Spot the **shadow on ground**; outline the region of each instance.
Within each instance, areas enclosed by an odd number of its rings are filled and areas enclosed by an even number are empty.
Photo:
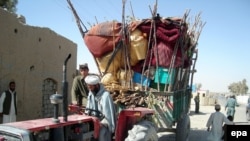
[[[190,111],[189,116],[198,115],[204,115],[209,114],[204,112],[195,113],[194,111]]]
[[[206,131],[206,129],[191,129],[190,132],[189,141],[206,141],[206,137],[207,137],[209,133],[210,132]]]

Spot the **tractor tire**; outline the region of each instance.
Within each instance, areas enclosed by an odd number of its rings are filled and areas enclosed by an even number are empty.
[[[176,141],[187,141],[189,140],[190,126],[190,119],[188,115],[186,115],[177,123],[176,134]]]
[[[128,137],[124,140],[127,141],[158,141],[158,138],[156,128],[152,122],[144,120],[144,121],[139,122],[139,123],[134,125],[132,129],[128,131]]]

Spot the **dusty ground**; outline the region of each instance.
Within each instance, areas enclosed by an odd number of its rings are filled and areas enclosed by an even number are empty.
[[[214,107],[215,106],[201,106],[200,109],[200,113],[197,114],[193,112],[195,108],[193,104],[191,106],[190,117],[191,125],[191,129],[190,134],[189,141],[206,141],[206,136],[207,138],[208,133],[206,130],[206,123],[209,117],[212,112],[215,112]],[[235,120],[233,121],[238,122],[246,122],[245,111],[245,105],[241,105],[238,107],[236,107]],[[175,134],[173,133],[168,133],[164,132],[166,133],[159,133],[159,141],[175,141]],[[225,110],[222,104],[221,103],[222,107],[221,112],[225,114],[226,114]]]

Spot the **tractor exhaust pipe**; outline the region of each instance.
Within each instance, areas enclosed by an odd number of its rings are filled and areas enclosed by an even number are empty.
[[[68,107],[67,109],[68,105],[68,83],[66,79],[67,68],[66,68],[68,60],[71,58],[71,54],[70,53],[66,59],[65,59],[63,67],[63,79],[62,84],[63,100],[63,118],[64,122],[67,122],[68,112]]]

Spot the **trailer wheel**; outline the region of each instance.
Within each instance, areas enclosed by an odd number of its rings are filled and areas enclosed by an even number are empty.
[[[187,141],[189,140],[190,124],[190,119],[188,115],[186,115],[177,123],[176,136],[176,141]]]
[[[144,120],[146,121],[139,122],[139,123],[134,125],[132,129],[128,131],[128,137],[124,140],[127,141],[158,141],[158,137],[157,135],[156,128],[152,122],[148,121]]]

